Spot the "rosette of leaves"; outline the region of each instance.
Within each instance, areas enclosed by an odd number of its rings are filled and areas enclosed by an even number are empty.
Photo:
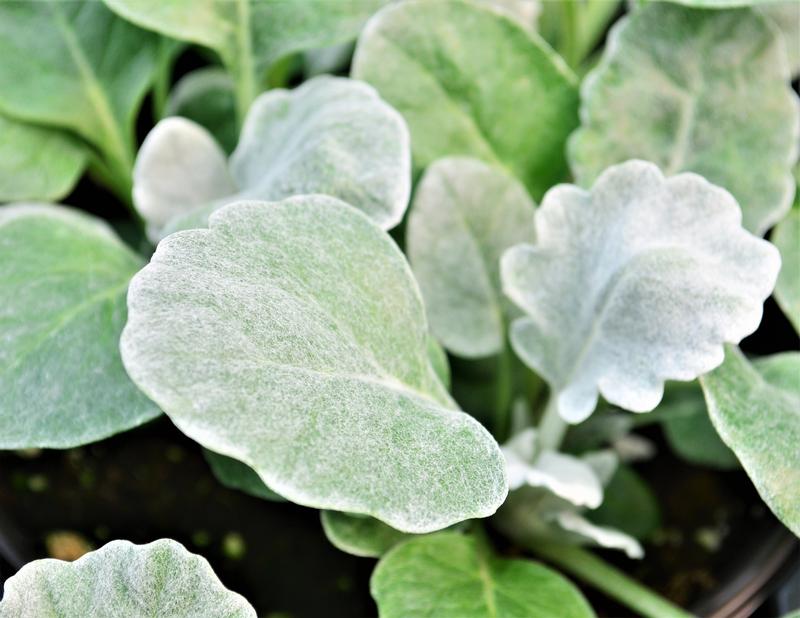
[[[304,505],[372,516],[404,532],[429,532],[464,519],[487,516],[496,510],[507,492],[503,460],[496,442],[475,420],[458,410],[436,373],[429,357],[429,336],[419,293],[404,257],[384,231],[357,209],[326,196],[301,196],[274,203],[233,203],[211,215],[210,227],[171,235],[161,242],[150,264],[135,277],[129,293],[129,319],[121,341],[123,361],[134,382],[168,414],[180,429],[207,448],[247,464],[279,495]]]
[[[5,582],[4,594],[0,606],[0,615],[5,618],[31,616],[168,616],[172,618],[193,618],[199,616],[211,618],[256,618],[256,612],[244,598],[224,587],[204,558],[190,553],[181,544],[169,539],[163,539],[144,545],[135,545],[127,541],[113,541],[73,562],[50,559],[34,560]]]
[[[569,162],[580,185],[589,186],[606,167],[635,157],[657,163],[667,175],[690,170],[729,190],[742,207],[744,226],[760,236],[789,210],[795,189],[791,171],[798,155],[800,132],[800,104],[790,85],[790,75],[783,40],[766,18],[751,9],[711,11],[688,8],[664,2],[652,2],[636,10],[613,27],[600,64],[584,80],[581,91],[581,128],[569,139]]]
[[[667,179],[654,164],[632,161],[607,169],[588,192],[572,185],[560,185],[549,191],[535,216],[537,244],[515,246],[504,253],[501,266],[504,290],[526,314],[513,322],[510,332],[511,343],[521,359],[550,383],[555,406],[563,419],[574,424],[587,418],[595,408],[600,394],[608,401],[630,411],[651,411],[661,399],[665,379],[691,380],[721,364],[724,342],[736,343],[755,330],[761,320],[763,303],[773,289],[780,265],[779,252],[769,243],[753,236],[741,227],[741,213],[735,199],[727,192],[688,172]]]
[[[410,190],[410,154],[407,129],[402,118],[367,85],[350,79],[322,76],[308,81],[293,91],[273,90],[260,96],[250,109],[236,148],[227,162],[223,151],[212,135],[200,125],[183,118],[168,118],[157,124],[147,137],[138,155],[134,173],[134,204],[148,225],[151,237],[156,240],[173,231],[205,226],[210,213],[224,204],[243,199],[275,200],[299,194],[325,194],[344,200],[368,214],[384,228],[391,228],[399,222],[407,206]]]

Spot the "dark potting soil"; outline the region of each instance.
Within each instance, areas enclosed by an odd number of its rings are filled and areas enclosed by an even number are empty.
[[[226,586],[247,596],[261,616],[312,618],[323,616],[357,618],[377,615],[368,593],[368,580],[375,561],[352,557],[333,548],[322,534],[317,511],[286,503],[267,502],[223,487],[213,478],[198,446],[186,438],[164,417],[146,426],[87,447],[22,455],[10,453],[0,454],[0,512],[8,521],[1,533],[15,527],[20,538],[10,538],[23,561],[48,556],[47,537],[57,531],[78,532],[95,548],[116,537],[141,543],[164,537],[176,538],[191,550],[206,556]],[[614,552],[604,552],[604,557],[683,606],[693,603],[721,585],[733,565],[746,564],[755,543],[776,526],[774,518],[762,504],[744,472],[716,472],[682,463],[663,448],[657,458],[636,467],[654,485],[662,508],[662,525],[653,542],[646,544],[646,561],[631,561]],[[631,614],[593,591],[586,591],[601,616],[626,616]]]

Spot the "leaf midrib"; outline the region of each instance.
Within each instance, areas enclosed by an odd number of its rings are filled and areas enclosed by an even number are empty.
[[[57,2],[49,2],[48,6],[72,60],[78,70],[82,82],[90,103],[95,111],[106,136],[110,144],[110,148],[104,148],[105,144],[96,144],[100,148],[106,150],[130,169],[134,165],[126,141],[112,111],[110,103],[96,75],[70,25],[65,18]]]

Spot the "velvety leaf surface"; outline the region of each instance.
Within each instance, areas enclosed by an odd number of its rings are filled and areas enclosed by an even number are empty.
[[[371,579],[371,592],[377,603],[381,618],[421,618],[427,616],[446,618],[578,618],[594,616],[594,612],[576,587],[556,572],[534,561],[502,559],[491,555],[470,536],[452,532],[443,532],[410,540],[395,547],[381,559]]]
[[[122,366],[118,348],[119,336],[126,319],[125,294],[130,278],[142,266],[142,260],[128,249],[102,221],[61,206],[11,205],[0,208],[0,384],[0,449],[40,447],[64,448],[92,442],[140,424],[158,415],[158,409],[131,384]]]
[[[284,499],[266,486],[256,472],[250,467],[235,459],[204,449],[203,454],[217,480],[227,487],[238,490],[256,497],[273,501],[284,501]]]
[[[739,350],[729,345],[724,364],[700,379],[711,419],[723,440],[734,451],[765,502],[788,528],[800,537],[800,407],[800,353],[783,353],[764,358],[751,365]]]
[[[782,259],[782,264],[774,294],[776,301],[794,326],[795,330],[800,334],[800,208],[796,207],[772,230],[771,240],[780,251]]]
[[[151,81],[156,64],[157,36],[139,29],[117,17],[100,2],[67,0],[58,2],[0,2],[0,58],[0,110],[13,117],[32,122],[66,128],[76,132],[105,152],[128,172],[132,164],[134,115]]]
[[[549,186],[565,177],[564,145],[568,135],[577,124],[577,102],[576,79],[560,59],[537,35],[526,30],[504,12],[492,9],[488,4],[456,0],[445,2],[411,0],[387,6],[371,19],[359,39],[351,75],[373,84],[384,98],[404,116],[410,128],[415,167],[422,169],[437,159],[450,155],[465,155],[505,167],[524,183],[537,200]]]
[[[236,105],[234,93],[234,85],[230,77],[224,70],[214,67],[206,67],[188,73],[177,82],[170,94],[166,108],[167,116],[180,116],[191,120],[205,128],[229,155],[234,149],[239,136],[236,120]]]
[[[59,199],[71,191],[86,166],[88,155],[86,148],[76,139],[63,132],[22,122],[0,115],[0,202],[35,200],[47,201]]]
[[[650,411],[660,402],[665,379],[690,380],[722,363],[724,342],[736,343],[755,330],[761,319],[763,302],[773,288],[781,260],[775,247],[741,229],[740,210],[730,194],[691,173],[666,179],[654,164],[632,161],[607,169],[588,192],[571,185],[560,185],[549,191],[535,216],[537,244],[514,246],[503,255],[501,267],[505,293],[527,314],[513,322],[509,337],[519,357],[546,379],[553,389],[561,417],[574,424],[588,417],[596,406],[599,393],[610,402],[631,411]]]
[[[15,575],[6,581],[3,598],[0,602],[0,617],[7,618],[43,617],[160,616],[174,618],[256,618],[256,612],[242,596],[225,588],[204,558],[189,552],[178,542],[166,538],[144,545],[136,545],[126,541],[113,541],[73,562],[50,559],[36,560],[26,565]]]
[[[238,82],[246,80],[255,82],[262,77],[270,64],[282,57],[294,52],[331,45],[354,38],[367,18],[386,0],[338,0],[334,2],[321,2],[317,0],[239,0],[235,2],[227,0],[204,0],[193,2],[182,0],[104,0],[112,9],[136,24],[172,37],[206,46],[216,51]],[[254,97],[258,92],[258,85],[252,82],[249,93]]]
[[[353,555],[364,557],[380,557],[398,543],[414,536],[399,531],[371,517],[362,517],[334,511],[321,511],[321,518],[322,527],[328,540],[340,550]]]
[[[452,157],[439,160],[430,166],[417,187],[407,227],[407,251],[412,268],[422,291],[432,332],[452,353],[465,357],[489,356],[500,351],[504,344],[506,321],[510,314],[516,315],[513,306],[502,294],[499,267],[500,257],[505,250],[516,243],[534,241],[533,211],[534,205],[521,184],[503,171],[473,159]]]
[[[791,90],[784,44],[767,21],[753,10],[703,11],[660,2],[641,7],[613,28],[601,62],[582,85],[581,127],[570,140],[569,148],[570,163],[578,183],[588,187],[607,166],[636,157],[657,163],[669,176],[683,171],[693,171],[730,191],[742,207],[745,227],[759,235],[780,219],[790,206],[795,189],[790,170],[797,157],[800,134],[800,108],[796,94]]]
[[[260,96],[250,109],[237,147],[227,165],[220,148],[205,129],[184,119],[170,118],[159,123],[148,136],[138,156],[134,176],[134,199],[136,206],[153,228],[164,230],[157,237],[176,230],[205,226],[209,214],[224,204],[241,199],[275,200],[294,195],[319,193],[334,196],[364,211],[386,229],[399,223],[407,206],[410,192],[410,151],[406,126],[399,114],[379,98],[373,88],[354,80],[322,76],[306,82],[295,90],[274,90]]]
[[[135,382],[163,408],[181,430],[211,450],[235,458],[253,468],[267,485],[289,500],[313,507],[371,515],[405,532],[427,532],[467,518],[490,515],[504,499],[507,490],[502,457],[494,440],[474,419],[456,409],[429,362],[427,331],[421,298],[403,256],[389,236],[358,210],[327,196],[301,196],[276,203],[237,203],[213,214],[209,229],[183,232],[164,238],[150,264],[135,277],[128,297],[130,316],[120,344],[125,365]]]

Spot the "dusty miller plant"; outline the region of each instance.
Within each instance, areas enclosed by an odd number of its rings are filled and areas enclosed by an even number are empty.
[[[687,615],[592,554],[591,546],[617,549],[638,560],[657,513],[652,493],[628,464],[633,413],[662,424],[672,448],[692,462],[745,469],[767,506],[796,534],[800,533],[800,354],[794,352],[749,359],[736,346],[760,324],[763,303],[772,293],[791,322],[800,329],[800,211],[794,207],[800,114],[790,82],[800,68],[800,4],[736,0],[633,3],[592,55],[620,3],[600,0],[538,4],[535,0],[271,1],[108,0],[0,3],[0,201],[0,367],[0,449],[68,448],[100,440],[165,414],[185,435],[199,443],[220,482],[268,500],[286,500],[321,510],[321,526],[336,548],[379,559],[370,586],[383,618],[593,616],[593,610],[568,576],[575,576],[646,616]],[[7,582],[0,615],[256,616],[244,598],[225,589],[204,560],[168,539],[141,546],[117,540],[73,563],[36,560]],[[54,202],[67,195],[84,172],[129,206],[152,244],[130,247],[102,219]],[[451,394],[448,354],[490,367],[490,394],[459,403]],[[218,65],[192,71],[172,87],[172,63],[188,44],[205,49]],[[148,92],[157,122],[138,148],[133,126]],[[499,555],[491,539],[499,533],[549,564]],[[285,75],[302,62],[308,74],[350,71],[349,77],[320,75],[288,89]],[[597,438],[578,447],[582,427]]]

